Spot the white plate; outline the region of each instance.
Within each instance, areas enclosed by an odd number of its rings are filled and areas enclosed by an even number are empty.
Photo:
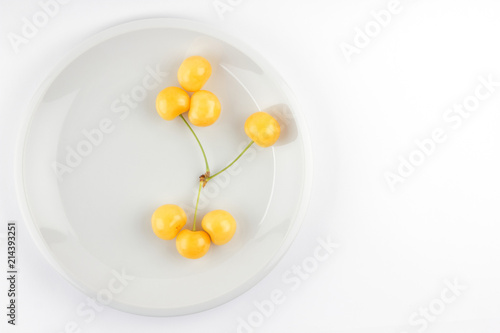
[[[147,19],[119,25],[97,34],[75,49],[54,69],[33,100],[25,129],[20,140],[18,164],[18,183],[19,199],[27,225],[37,245],[57,271],[85,293],[114,308],[138,314],[160,316],[187,314],[211,308],[238,296],[262,279],[283,255],[298,231],[304,212],[310,185],[310,150],[302,118],[287,87],[267,62],[238,41],[200,23],[171,19]],[[221,116],[214,126],[195,129],[205,147],[213,174],[231,161],[249,140],[242,129],[246,117],[256,111],[265,109],[275,114],[281,123],[283,134],[276,146],[269,148],[254,147],[245,154],[238,165],[209,183],[200,198],[199,224],[203,215],[212,209],[226,209],[236,218],[238,225],[234,238],[224,246],[212,246],[206,257],[196,260],[185,259],[176,252],[175,241],[162,241],[153,234],[150,224],[151,213],[159,206],[168,203],[178,204],[186,209],[191,226],[198,176],[204,172],[203,158],[195,141],[180,118],[166,123],[155,112],[155,97],[164,86],[177,85],[176,70],[185,57],[194,54],[205,56],[212,64],[213,74],[204,88],[215,93],[223,104]]]

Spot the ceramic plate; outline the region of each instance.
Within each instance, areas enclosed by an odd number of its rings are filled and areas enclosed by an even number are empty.
[[[26,222],[35,242],[56,270],[82,291],[100,302],[121,310],[138,314],[158,316],[180,315],[205,310],[223,303],[243,293],[265,276],[289,247],[301,224],[310,185],[310,150],[303,119],[290,91],[272,67],[260,56],[237,40],[201,23],[170,19],[148,19],[123,24],[98,33],[68,54],[51,73],[34,98],[19,145],[18,170],[19,199]],[[187,227],[191,227],[199,177],[204,171],[204,162],[196,142],[180,117],[168,122],[159,117],[154,107],[157,92],[168,86],[177,85],[177,69],[184,58],[191,55],[202,55],[212,63],[212,75],[204,88],[217,94],[223,108],[219,120],[210,127],[194,128],[205,147],[212,173],[226,166],[249,141],[243,130],[245,119],[253,112],[265,110],[274,115],[282,126],[282,135],[277,144],[270,148],[253,147],[228,171],[211,181],[203,191],[200,200],[199,217],[214,209],[226,209],[236,218],[238,227],[234,238],[224,246],[212,246],[207,255],[197,260],[185,259],[176,252],[175,241],[165,241],[156,237],[151,230],[151,215],[158,206],[169,203],[180,205],[188,214]]]

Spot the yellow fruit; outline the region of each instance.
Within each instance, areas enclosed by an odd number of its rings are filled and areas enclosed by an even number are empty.
[[[153,232],[161,239],[170,240],[174,238],[186,223],[187,217],[183,209],[176,205],[171,204],[167,204],[159,207],[153,214],[151,220]]]
[[[267,113],[263,112],[256,112],[248,117],[246,121],[244,126],[246,135],[258,145],[262,147],[268,147],[273,145],[278,139],[280,135],[280,125],[272,116]]]
[[[200,56],[192,56],[185,59],[180,66],[177,74],[178,80],[181,86],[186,90],[192,92],[200,90],[207,81],[211,75],[212,70],[209,62],[204,58]]]
[[[215,245],[221,245],[225,244],[231,240],[236,230],[236,222],[232,215],[226,211],[222,210],[215,210],[208,213],[203,217],[202,222],[202,228],[209,234],[212,241]]]
[[[172,120],[181,114],[189,110],[190,106],[190,99],[189,95],[185,91],[180,88],[176,87],[167,87],[160,92],[157,97],[156,102],[156,108],[158,113],[163,119],[168,120]]]
[[[211,242],[210,237],[205,231],[195,231],[184,229],[178,235],[176,239],[176,247],[179,253],[183,256],[190,259],[197,259],[203,257],[208,251],[210,247]]]
[[[191,106],[188,115],[189,119],[192,124],[196,126],[205,127],[213,124],[219,118],[221,110],[221,105],[217,97],[212,93],[205,90],[201,90],[194,93],[191,97]]]

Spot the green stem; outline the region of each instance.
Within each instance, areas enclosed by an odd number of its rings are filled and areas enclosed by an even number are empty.
[[[197,213],[199,201],[201,190],[203,182],[201,180],[199,183],[199,188],[197,198],[195,210],[194,216],[193,227],[192,231],[196,231],[196,223]]]
[[[251,141],[245,148],[238,156],[238,157],[234,160],[227,166],[223,169],[215,174],[205,179],[208,181],[220,174],[232,166],[235,162],[239,160],[242,155],[247,151],[254,142],[255,141]]]
[[[204,159],[206,167],[206,171],[209,175],[210,171],[208,161],[203,147],[200,141],[192,128],[189,124],[185,119],[182,114],[180,115],[179,115],[194,136],[203,154]]]

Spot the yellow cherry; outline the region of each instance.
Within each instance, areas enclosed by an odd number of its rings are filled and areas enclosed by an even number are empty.
[[[168,120],[172,120],[181,114],[189,110],[190,104],[190,99],[189,95],[185,91],[180,88],[171,86],[164,89],[157,95],[156,104],[156,108],[158,113],[163,119]]]
[[[212,125],[219,118],[221,110],[221,105],[217,97],[212,93],[205,90],[201,90],[194,93],[191,97],[191,106],[189,110],[188,116],[191,123],[196,126],[204,127]]]
[[[215,210],[208,213],[203,217],[202,222],[202,228],[209,234],[212,241],[215,245],[221,245],[225,244],[231,240],[236,230],[236,222],[232,215],[226,211],[222,210]]]
[[[170,240],[174,238],[186,223],[187,217],[183,209],[176,205],[171,204],[167,204],[159,207],[153,214],[151,220],[153,232],[160,238],[166,240]]]
[[[280,135],[280,126],[278,122],[272,116],[267,113],[263,112],[256,112],[248,117],[246,121],[244,126],[245,132],[256,144],[262,147],[268,147],[273,145],[278,139]]]
[[[212,71],[210,63],[204,58],[200,56],[192,56],[185,59],[180,66],[177,74],[178,80],[181,86],[187,91],[192,92],[200,90],[209,78]]]
[[[195,231],[184,229],[178,235],[176,239],[176,247],[179,253],[183,256],[190,259],[197,259],[203,257],[208,251],[210,247],[211,242],[210,237],[205,231]]]

